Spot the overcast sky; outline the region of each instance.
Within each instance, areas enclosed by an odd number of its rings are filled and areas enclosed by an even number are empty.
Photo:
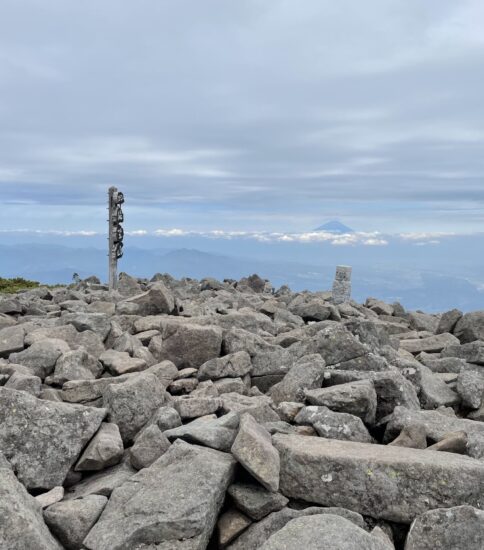
[[[484,229],[484,0],[82,0],[0,0],[0,230],[104,230],[106,189],[112,183],[126,193],[126,229],[206,231],[307,231],[330,219],[339,219],[360,231],[405,232],[472,232]]]

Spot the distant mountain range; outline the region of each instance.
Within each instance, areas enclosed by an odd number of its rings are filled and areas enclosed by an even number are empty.
[[[237,279],[255,273],[270,280],[275,288],[287,283],[293,290],[327,290],[331,288],[336,265],[348,264],[353,266],[353,297],[362,302],[370,295],[390,302],[399,301],[407,308],[438,312],[456,307],[465,311],[484,309],[484,262],[471,251],[484,248],[484,235],[449,238],[438,245],[416,246],[412,243],[390,240],[388,246],[335,246],[325,243],[304,244],[290,243],[261,243],[239,239],[225,240],[203,239],[157,239],[151,240],[127,239],[124,255],[119,264],[119,270],[136,276],[149,278],[157,272],[172,274],[175,278],[190,277],[200,279],[206,276]],[[11,277],[20,276],[46,283],[70,283],[75,271],[83,278],[95,274],[105,281],[107,270],[107,258],[100,239],[95,246],[64,245],[48,242],[0,244],[0,276]],[[95,243],[87,238],[84,242]]]
[[[340,234],[348,234],[356,232],[351,228],[336,220],[332,220],[316,228],[315,227],[315,231],[323,231],[331,233]]]

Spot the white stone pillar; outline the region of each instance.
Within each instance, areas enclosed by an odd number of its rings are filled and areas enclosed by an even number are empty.
[[[341,265],[336,267],[336,272],[332,292],[333,300],[335,304],[339,304],[344,303],[350,301],[351,297],[351,279],[352,267],[348,266]]]

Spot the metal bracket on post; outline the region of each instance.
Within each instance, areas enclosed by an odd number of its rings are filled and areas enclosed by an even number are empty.
[[[124,216],[121,207],[124,202],[124,196],[122,192],[118,191],[116,187],[110,187],[108,191],[109,216],[108,223],[108,234],[109,248],[108,252],[109,262],[109,290],[117,290],[117,262],[123,255],[123,243],[124,231],[121,224],[124,220]]]

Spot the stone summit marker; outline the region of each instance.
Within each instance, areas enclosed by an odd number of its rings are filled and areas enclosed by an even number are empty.
[[[349,266],[339,265],[336,269],[335,277],[332,290],[333,300],[335,304],[339,304],[344,303],[350,301],[351,297],[351,278],[352,268]]]

